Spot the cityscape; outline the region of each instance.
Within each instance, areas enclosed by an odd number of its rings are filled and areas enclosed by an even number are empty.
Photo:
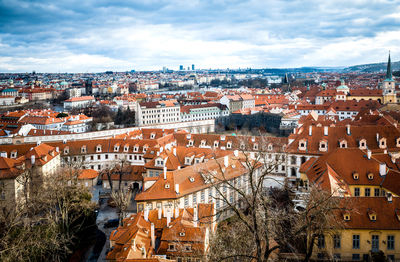
[[[108,1],[22,1],[0,1],[0,261],[214,262],[319,261],[400,261],[400,48],[400,1],[283,1],[133,1],[129,3]]]

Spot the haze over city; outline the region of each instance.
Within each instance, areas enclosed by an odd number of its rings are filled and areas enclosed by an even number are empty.
[[[395,57],[399,57],[400,53],[400,1],[223,1],[131,1],[127,3],[123,1],[14,1],[6,0],[0,2],[0,72],[84,72],[144,70],[158,70],[165,66],[172,69],[178,69],[180,64],[187,65],[195,64],[197,68],[247,68],[322,66],[347,66],[366,63],[383,62],[389,49]]]

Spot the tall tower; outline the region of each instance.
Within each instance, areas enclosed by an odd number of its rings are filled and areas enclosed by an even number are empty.
[[[384,104],[397,102],[396,99],[395,86],[395,82],[392,75],[391,61],[390,52],[389,53],[387,68],[386,77],[382,84],[383,94],[383,99]]]

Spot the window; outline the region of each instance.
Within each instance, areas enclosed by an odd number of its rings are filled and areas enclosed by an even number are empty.
[[[395,240],[394,235],[388,235],[387,238],[387,249],[390,250],[394,250],[395,244]]]
[[[184,247],[184,251],[191,251],[191,245],[185,245]]]
[[[368,197],[370,196],[370,188],[365,188],[365,196]]]
[[[101,159],[101,155],[97,155],[97,159],[100,160]]]
[[[205,194],[204,190],[202,191],[201,192],[201,202],[204,203],[205,199]]]
[[[360,235],[353,235],[353,249],[359,249],[360,247]]]
[[[340,235],[334,235],[333,238],[333,246],[336,250],[337,249],[341,248],[341,240]]]
[[[188,196],[185,196],[184,201],[184,203],[185,207],[189,206],[189,201]]]
[[[380,193],[380,189],[379,188],[375,188],[374,191],[374,195],[375,197],[379,197]]]
[[[317,241],[318,248],[323,249],[321,248],[325,248],[325,239],[324,235],[319,235],[318,238],[318,243]]]
[[[360,260],[360,254],[352,254],[352,260],[356,261]]]
[[[197,194],[195,194],[197,193],[193,194],[193,204],[196,204],[197,202]]]
[[[354,188],[354,196],[358,197],[359,195],[360,197],[360,188]]]
[[[168,250],[171,251],[175,251],[175,245],[173,244],[169,244],[168,246]]]

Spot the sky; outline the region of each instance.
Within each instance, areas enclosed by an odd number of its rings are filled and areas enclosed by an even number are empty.
[[[313,66],[345,66],[386,61],[389,50],[394,61],[400,60],[400,0],[300,0],[241,0],[108,0],[40,0],[0,0],[0,72],[90,72],[142,70],[159,70],[165,67],[176,70],[182,65],[205,69],[214,68],[279,68]]]

